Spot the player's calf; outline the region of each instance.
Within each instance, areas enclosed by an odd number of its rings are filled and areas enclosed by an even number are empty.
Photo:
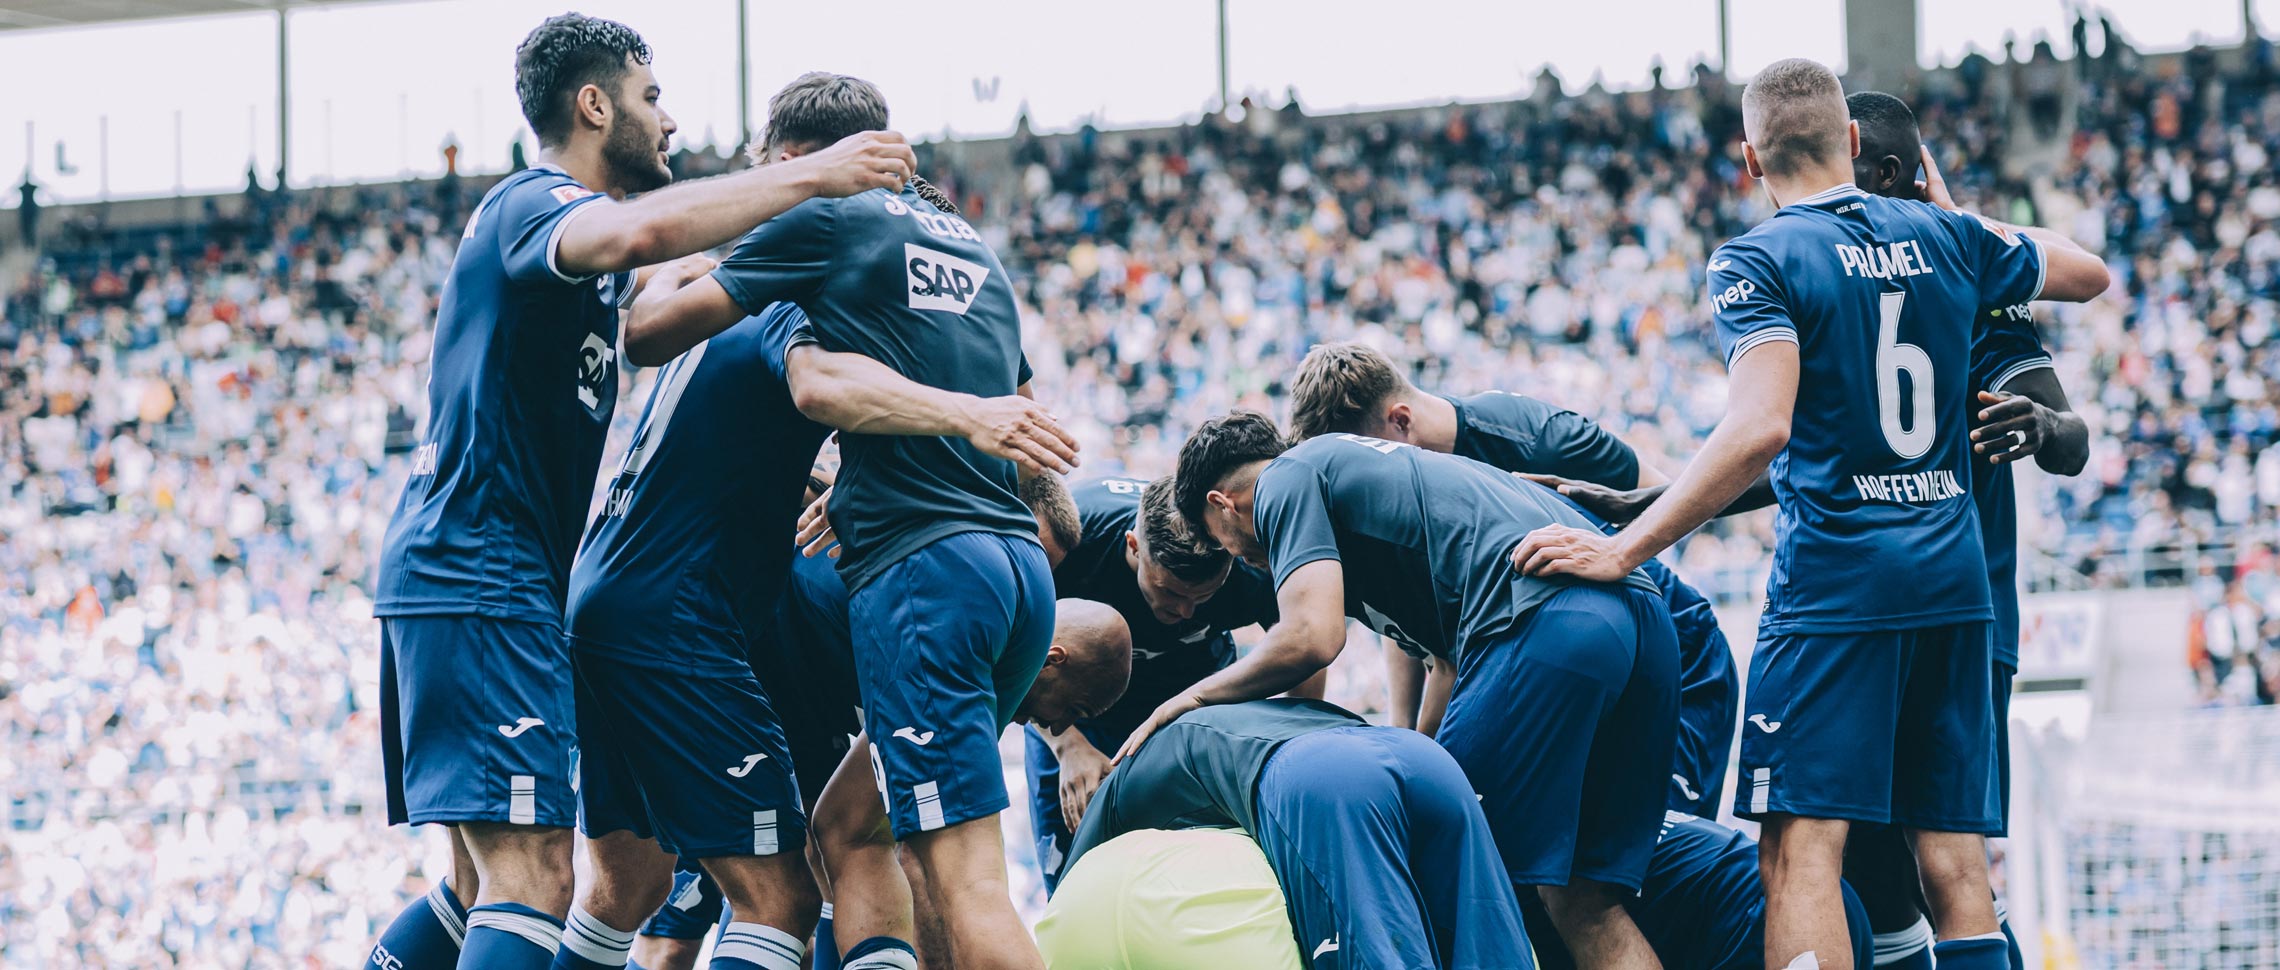
[[[1996,918],[1984,837],[1973,833],[1914,831],[1910,833],[1932,919],[1942,941],[2001,935]]]
[[[800,970],[806,959],[808,935],[817,921],[821,904],[820,894],[802,852],[781,852],[767,856],[727,856],[703,860],[706,869],[720,885],[732,915],[715,949],[711,970]]]
[[[916,967],[911,888],[904,876],[871,769],[871,748],[867,737],[858,737],[818,798],[810,834],[824,866],[824,882],[831,887],[834,910],[832,936],[843,949],[845,970],[912,970]]]
[[[1852,945],[1849,934],[1841,880],[1848,822],[1772,813],[1764,818],[1760,844],[1760,866],[1766,894],[1765,939],[1767,967],[1801,970],[1853,970]]]
[[[458,966],[488,970],[539,970],[549,966],[560,947],[564,916],[572,900],[571,829],[475,821],[458,826],[477,868],[481,886],[480,897],[468,911],[467,931]]]
[[[1662,970],[1659,959],[1622,904],[1632,891],[1619,886],[1578,878],[1565,886],[1540,886],[1536,889],[1559,935],[1574,956],[1578,967],[1590,970]]]

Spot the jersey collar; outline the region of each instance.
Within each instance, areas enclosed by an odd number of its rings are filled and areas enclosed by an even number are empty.
[[[1855,184],[1841,184],[1827,189],[1808,197],[1789,204],[1789,206],[1814,205],[1825,203],[1849,196],[1863,196],[1867,194]]]

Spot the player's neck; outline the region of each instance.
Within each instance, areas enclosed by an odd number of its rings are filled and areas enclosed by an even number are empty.
[[[1458,418],[1455,406],[1444,397],[1420,391],[1414,391],[1407,402],[1410,406],[1411,422],[1409,433],[1410,443],[1426,450],[1447,453],[1453,452],[1456,443],[1458,428]]]
[[[1854,186],[1854,175],[1848,158],[1838,163],[1807,168],[1780,176],[1768,174],[1764,179],[1765,186],[1778,205],[1785,206],[1797,203],[1834,188]]]
[[[609,166],[603,161],[599,145],[582,145],[573,144],[551,149],[542,149],[538,156],[539,164],[556,167],[588,189],[620,199],[627,195],[623,189],[613,184],[609,177]]]

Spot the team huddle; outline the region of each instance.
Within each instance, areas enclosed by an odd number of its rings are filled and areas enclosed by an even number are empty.
[[[2079,473],[2088,438],[2048,365],[2028,304],[2093,299],[2109,284],[2104,264],[2060,235],[1957,211],[1906,106],[1799,59],[1773,64],[1744,93],[1747,166],[1780,210],[1708,259],[1705,297],[1732,375],[1727,416],[1675,478],[1571,410],[1496,389],[1417,389],[1409,364],[1357,343],[1313,347],[1289,382],[1291,423],[1243,410],[1204,423],[1160,478],[1074,478],[1078,445],[1032,394],[1014,286],[986,239],[922,178],[876,87],[846,75],[807,74],[774,96],[747,171],[674,185],[663,156],[673,129],[638,33],[574,13],[544,22],[517,50],[517,92],[543,153],[490,191],[470,219],[437,311],[428,423],[378,568],[390,821],[450,826],[454,869],[390,924],[369,957],[384,969],[689,968],[709,941],[713,970],[1255,967],[1468,968],[2018,967],[1989,879],[1986,838],[2003,835],[2009,804],[2003,727],[2018,638],[2009,462]],[[1714,516],[1778,504],[1777,549],[1746,692],[1709,602],[1654,557]],[[997,741],[1024,724],[1030,820],[1050,902],[1033,938],[1011,904],[999,816],[1011,803]],[[1382,637],[1391,723],[1375,724],[1320,698],[1354,620]],[[622,357],[658,374],[591,519]],[[1762,825],[1758,842],[1716,823],[1738,730],[1733,811]]]

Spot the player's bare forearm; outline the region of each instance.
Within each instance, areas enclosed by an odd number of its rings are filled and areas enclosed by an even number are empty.
[[[1768,466],[1788,443],[1799,375],[1798,346],[1790,342],[1770,342],[1749,351],[1734,362],[1728,410],[1699,453],[1664,494],[1616,538],[1625,569],[1634,568],[1736,503],[1766,472]]]
[[[871,188],[898,188],[910,175],[916,159],[900,133],[873,130],[854,134],[826,149],[796,158],[731,174],[672,185],[630,200],[593,202],[564,225],[554,253],[557,264],[569,275],[587,275],[631,269],[717,248],[810,198],[846,196]]]
[[[1417,727],[1426,676],[1425,664],[1402,649],[1390,638],[1383,638],[1382,653],[1386,668],[1389,693],[1389,724],[1396,727],[1413,728]]]
[[[784,361],[795,404],[807,417],[841,431],[864,434],[964,437],[969,429],[964,420],[965,408],[978,397],[932,387],[909,379],[888,366],[862,354],[828,351],[811,342],[791,346]]]
[[[1057,760],[1067,761],[1073,756],[1079,756],[1089,752],[1105,759],[1107,753],[1099,752],[1081,730],[1071,727],[1056,734],[1045,731],[1038,732],[1044,739],[1049,749],[1053,751]]]
[[[2085,420],[2074,412],[2055,371],[2048,368],[2039,368],[2016,375],[2001,389],[2031,400],[2038,410],[2036,417],[2040,421],[2039,446],[2034,454],[2037,465],[2050,473],[2065,476],[2078,475],[2086,467],[2089,455],[2089,430]]]
[[[745,318],[743,310],[709,274],[710,266],[692,272],[702,257],[688,257],[657,269],[631,304],[622,339],[627,360],[639,366],[660,366]]]

